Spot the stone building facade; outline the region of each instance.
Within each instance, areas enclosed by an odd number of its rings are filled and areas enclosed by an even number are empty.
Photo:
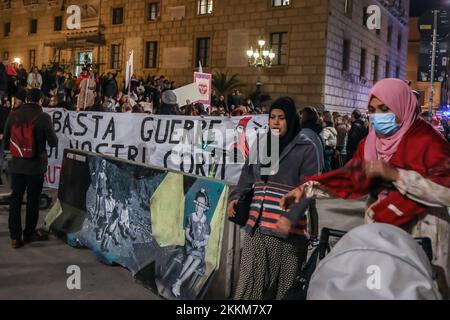
[[[180,0],[95,0],[91,1],[35,0],[0,1],[0,54],[11,59],[19,57],[28,69],[32,63],[40,65],[54,59],[75,71],[80,69],[86,57],[99,66],[100,72],[117,71],[123,79],[125,62],[130,51],[134,51],[135,72],[138,76],[164,75],[180,84],[186,84],[192,81],[194,71],[198,70],[198,60],[202,61],[205,72],[226,72],[239,75],[239,79],[247,86],[242,91],[249,93],[255,90],[255,82],[262,81],[262,90],[274,98],[281,95],[292,95],[301,106],[310,105],[346,113],[355,108],[366,109],[368,91],[375,81],[387,76],[404,78],[407,47],[407,14],[409,10],[409,0]],[[275,65],[268,69],[260,70],[248,66],[246,51],[250,46],[256,47],[259,38],[263,38],[276,52]],[[363,8],[375,4],[381,8],[382,29],[378,32],[369,30],[363,24]],[[82,30],[65,30],[66,8],[72,4],[80,5],[82,13]],[[30,33],[33,19],[37,19],[37,33]],[[59,16],[63,17],[63,25],[60,31],[56,28]],[[7,22],[10,29],[6,36]]]

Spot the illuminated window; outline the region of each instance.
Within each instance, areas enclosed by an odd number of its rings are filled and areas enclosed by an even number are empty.
[[[197,1],[198,5],[198,15],[208,15],[213,13],[213,0],[199,0]]]

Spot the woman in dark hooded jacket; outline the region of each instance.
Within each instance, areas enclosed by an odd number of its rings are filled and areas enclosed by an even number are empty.
[[[272,159],[278,166],[278,171],[272,169],[267,172],[267,166],[262,166],[258,158],[257,164],[250,164],[248,158],[243,168],[237,188],[230,194],[227,214],[230,218],[236,214],[235,207],[240,197],[254,191],[248,220],[244,229],[246,233],[243,248],[237,288],[235,294],[235,299],[251,300],[274,299],[282,299],[287,291],[292,285],[307,254],[308,224],[305,212],[309,205],[309,199],[299,203],[296,208],[288,213],[279,208],[279,201],[289,190],[293,186],[297,185],[305,177],[318,174],[320,170],[316,150],[312,141],[300,132],[300,124],[294,101],[288,96],[277,100],[271,105],[269,123],[270,131],[268,135],[269,141],[279,136],[279,152],[277,160]],[[270,146],[265,148],[271,155]],[[268,141],[267,146],[273,145]]]

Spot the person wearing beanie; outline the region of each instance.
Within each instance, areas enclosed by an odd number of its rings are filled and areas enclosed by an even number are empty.
[[[23,89],[19,90],[18,91],[14,97],[14,103],[13,110],[16,110],[25,103],[27,94],[27,92]]]
[[[177,98],[176,94],[171,90],[167,90],[162,93],[162,103],[158,110],[157,114],[162,115],[174,115],[181,114],[178,109]]]
[[[38,89],[30,89],[26,96],[26,103],[22,105],[19,109],[11,113],[7,120],[4,132],[4,139],[6,146],[12,150],[13,157],[9,164],[12,194],[10,198],[9,215],[9,228],[11,241],[11,245],[14,249],[18,249],[25,243],[36,241],[42,241],[47,239],[46,235],[36,229],[39,217],[39,199],[42,191],[44,179],[44,173],[47,171],[48,163],[46,143],[52,148],[57,146],[58,139],[55,133],[50,115],[49,115],[42,110],[43,93]],[[24,141],[17,140],[12,142],[13,133],[24,128],[24,124],[28,126],[33,125],[33,151],[27,156],[22,155],[28,149],[25,149]],[[26,217],[25,228],[22,233],[21,210],[22,202],[25,191],[27,192]]]
[[[290,213],[280,210],[279,205],[281,198],[306,177],[312,175],[316,175],[320,171],[317,154],[314,143],[300,132],[300,122],[294,101],[289,97],[283,97],[275,100],[270,109],[269,122],[269,131],[267,135],[267,140],[262,142],[264,146],[264,154],[269,155],[273,166],[258,158],[255,165],[247,159],[244,166],[236,189],[230,194],[227,212],[228,217],[236,217],[236,206],[239,200],[253,193],[248,219],[244,229],[245,235],[237,288],[235,294],[235,299],[244,300],[282,299],[293,284],[300,268],[306,259],[308,238],[308,224],[306,213],[309,203],[308,199],[299,204]],[[250,148],[249,158],[251,157],[253,148]],[[275,147],[278,141],[279,148]]]

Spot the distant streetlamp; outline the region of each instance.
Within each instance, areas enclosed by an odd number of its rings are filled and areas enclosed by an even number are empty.
[[[254,51],[252,46],[246,53],[248,58],[248,63],[250,67],[263,68],[270,68],[276,55],[273,53],[272,49],[266,46],[266,42],[261,38],[258,42],[258,46]]]

